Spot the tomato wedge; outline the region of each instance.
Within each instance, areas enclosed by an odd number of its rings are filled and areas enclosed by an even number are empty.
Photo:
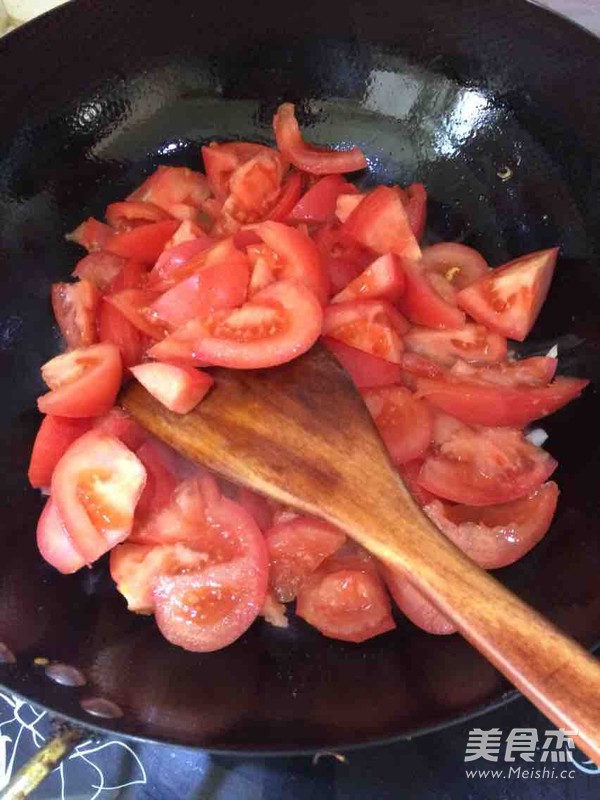
[[[511,502],[483,507],[445,504],[436,499],[423,509],[437,527],[467,555],[484,569],[497,569],[513,563],[530,551],[547,533],[555,513],[559,492],[556,482],[548,482],[537,488],[525,497]]]
[[[145,264],[154,264],[160,255],[166,243],[174,234],[179,225],[179,220],[168,219],[159,222],[138,226],[126,231],[114,233],[105,244],[106,250],[117,255],[137,260]]]
[[[51,391],[38,398],[38,408],[43,413],[66,417],[91,417],[103,415],[113,406],[121,383],[122,368],[119,350],[113,345],[105,343],[77,349],[53,358],[42,367],[42,376]]]
[[[160,576],[174,576],[202,568],[208,559],[206,553],[181,543],[165,545],[143,545],[126,542],[112,549],[110,553],[110,572],[118,590],[126,600],[128,609],[133,612],[143,614],[152,614],[155,606],[154,591],[155,586]]]
[[[483,257],[474,249],[458,243],[442,242],[423,249],[422,254],[422,264],[426,273],[435,273],[443,278],[458,291],[467,287],[483,276],[491,272],[489,266]]]
[[[339,195],[347,190],[352,185],[347,183],[341,175],[334,174],[325,176],[313,184],[293,208],[288,218],[289,222],[325,223],[331,221],[335,218],[336,202]]]
[[[149,344],[149,339],[139,328],[135,326],[115,307],[105,297],[100,309],[99,322],[99,338],[102,343],[114,345],[120,353],[123,368],[127,370],[131,366],[140,362]]]
[[[450,330],[435,330],[415,326],[404,335],[404,344],[407,350],[425,357],[438,364],[449,367],[459,359],[480,363],[498,362],[506,357],[507,349],[506,339],[494,332],[487,330],[484,326],[471,323],[467,323],[462,328]]]
[[[590,381],[581,379],[560,377],[547,386],[519,386],[495,385],[485,381],[458,379],[447,375],[438,379],[421,378],[417,382],[418,394],[443,411],[469,424],[493,426],[522,427],[535,420],[553,413],[581,394]]]
[[[53,311],[58,325],[69,349],[88,346],[95,343],[98,339],[97,328],[97,321],[98,311],[101,300],[101,295],[95,284],[90,281],[84,279],[72,284],[64,283],[52,284],[51,295]]]
[[[104,248],[108,240],[112,237],[113,233],[112,229],[107,225],[91,217],[79,225],[74,231],[67,235],[67,240],[72,241],[84,247],[89,252],[94,252]]]
[[[242,165],[260,154],[271,154],[278,155],[276,151],[266,146],[247,142],[235,142],[221,143],[211,142],[209,146],[202,146],[202,153],[208,184],[216,199],[222,202],[226,199],[230,191],[230,180],[234,172]]]
[[[76,419],[54,416],[46,416],[42,421],[34,443],[29,466],[28,477],[33,488],[46,488],[50,486],[53,471],[59,460],[73,442],[90,429],[92,421],[86,418]]]
[[[325,336],[322,341],[338,360],[347,372],[357,388],[363,389],[400,383],[402,379],[402,371],[400,366],[382,358],[378,358],[364,351],[348,345],[341,341]]]
[[[349,302],[353,300],[376,299],[384,299],[393,303],[397,302],[402,295],[404,288],[404,275],[397,257],[391,254],[377,258],[366,270],[353,280],[340,292],[332,298],[331,303]]]
[[[154,173],[126,199],[130,202],[139,201],[152,204],[175,216],[181,215],[184,206],[199,209],[210,193],[207,179],[202,173],[194,171],[186,167],[177,167],[159,166]]]
[[[477,430],[458,423],[459,427],[437,446],[433,454],[427,457],[420,471],[419,482],[426,489],[437,496],[459,503],[476,506],[483,506],[509,502],[527,495],[548,479],[558,464],[547,452],[530,444],[519,431],[506,428],[490,428]]]
[[[63,574],[72,574],[84,566],[86,561],[74,546],[56,506],[52,499],[48,498],[38,521],[36,537],[38,549],[44,560]]]
[[[532,357],[515,361],[498,362],[482,365],[474,365],[458,360],[449,371],[451,375],[457,378],[475,379],[502,386],[517,387],[534,387],[545,386],[553,380],[558,364],[558,359],[550,357]],[[439,370],[437,374],[423,374],[422,377],[440,377],[443,371]]]
[[[433,272],[427,272],[423,264],[402,259],[402,265],[405,281],[403,294],[398,303],[400,310],[414,323],[432,328],[452,329],[464,327],[466,319],[464,312],[457,307],[456,292],[452,285],[444,278]]]
[[[146,483],[135,510],[134,526],[129,540],[133,540],[135,533],[145,527],[166,507],[172,502],[174,494],[181,483],[181,479],[177,474],[177,456],[172,450],[162,443],[151,438],[147,435],[134,450],[146,470]],[[118,436],[122,442],[124,437]]]
[[[266,218],[277,202],[280,196],[285,168],[284,162],[276,151],[272,150],[259,151],[255,156],[236,168],[229,178],[229,196],[225,199],[222,209],[222,214],[230,217],[241,224],[247,224],[254,223]]]
[[[381,255],[392,253],[407,259],[418,260],[421,256],[421,250],[412,230],[400,193],[393,188],[379,186],[367,195],[351,214],[343,226],[343,231],[364,246]]]
[[[329,282],[320,260],[318,249],[312,240],[300,230],[272,221],[267,221],[255,226],[254,231],[259,237],[275,254],[275,258],[270,264],[273,280],[298,280],[307,286],[323,305],[327,302],[330,292]]]
[[[429,405],[416,397],[408,389],[398,386],[388,386],[363,391],[363,398],[371,414],[393,462],[397,464],[402,464],[422,457],[431,445],[433,436],[433,417]]]
[[[294,104],[284,102],[278,109],[274,117],[273,124],[278,148],[284,157],[300,170],[317,175],[327,175],[335,173],[344,173],[357,171],[363,169],[367,166],[366,158],[360,149],[356,147],[343,151],[335,151],[315,147],[304,142],[295,114]]]
[[[338,221],[342,223],[345,223],[352,213],[362,201],[365,195],[359,192],[352,192],[338,195],[335,208],[335,216]]]
[[[348,545],[341,551],[330,557],[313,573],[306,579],[297,596],[296,614],[330,638],[358,643],[396,628],[392,617],[390,600],[373,559],[354,545]]]
[[[427,192],[424,185],[420,183],[413,183],[403,190],[402,198],[404,203],[408,219],[416,240],[420,241],[423,236],[425,229],[427,209]]]
[[[167,245],[157,260],[148,277],[148,287],[162,291],[172,285],[181,277],[185,277],[183,270],[184,266],[192,262],[199,255],[215,244],[214,240],[205,234],[186,240],[172,246]]]
[[[288,220],[300,197],[302,192],[302,173],[293,170],[288,176],[284,182],[278,199],[276,203],[267,215],[267,219],[275,221],[284,222]]]
[[[78,262],[72,276],[92,282],[101,292],[106,291],[122,270],[125,263],[125,259],[114,254],[102,251],[100,252],[93,252],[87,255]]]
[[[323,314],[318,300],[303,284],[293,281],[279,281],[266,287],[240,308],[232,311],[223,310],[214,312],[202,320],[192,320],[152,348],[148,353],[152,358],[173,362],[200,363],[244,369],[262,368],[284,363],[306,352],[316,341],[321,332]]]
[[[471,317],[503,335],[519,341],[523,341],[535,323],[549,290],[557,260],[558,248],[534,252],[516,259],[494,270],[468,286],[457,295],[457,302]]]
[[[106,217],[107,221],[112,228],[118,231],[124,231],[129,230],[135,227],[153,222],[158,222],[171,219],[171,215],[160,207],[150,202],[138,201],[126,201],[122,202],[116,202],[109,205],[106,210]]]
[[[448,635],[456,632],[456,626],[429,601],[403,574],[396,572],[385,565],[381,566],[386,585],[395,603],[402,613],[415,625],[428,633],[436,635]]]
[[[54,469],[51,486],[52,496],[65,527],[75,548],[89,564],[127,537],[132,529],[135,508],[144,488],[147,473],[140,460],[117,438],[92,430],[80,437],[64,454]]]
[[[105,434],[119,439],[131,450],[136,451],[148,438],[148,434],[129,414],[118,407],[113,407],[107,414],[94,419],[92,425],[93,428]]]
[[[323,320],[323,335],[339,340],[357,349],[362,350],[376,357],[386,359],[394,363],[399,363],[404,348],[402,337],[409,328],[408,324],[389,302],[381,300],[362,300],[335,304],[326,308]]]
[[[284,603],[294,600],[300,589],[310,574],[316,570],[326,558],[332,555],[343,546],[347,538],[343,532],[328,523],[309,516],[299,515],[288,521],[277,522],[265,535],[269,559],[269,584],[276,600]]]
[[[343,233],[342,229],[336,226],[324,226],[316,231],[313,238],[321,256],[321,261],[329,280],[333,292],[337,293],[358,276],[373,260],[373,256],[370,251]]]
[[[194,368],[159,362],[153,363],[148,362],[131,368],[134,377],[157,399],[169,410],[179,414],[187,414],[198,404],[207,393],[215,381],[211,376]]]
[[[268,558],[263,536],[250,515],[234,501],[221,497],[210,508],[211,526],[210,537],[198,547],[209,557],[202,568],[177,575],[161,576],[156,580],[154,591],[156,621],[162,633],[170,642],[195,652],[209,652],[225,647],[240,637],[258,616],[265,600],[268,582]]]

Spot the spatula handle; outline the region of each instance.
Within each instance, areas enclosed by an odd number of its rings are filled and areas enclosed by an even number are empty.
[[[348,531],[390,566],[403,572],[419,590],[453,621],[463,636],[493,664],[558,727],[574,733],[572,738],[593,761],[600,764],[600,662],[463,554],[436,529],[425,521],[417,508],[411,516],[404,507],[384,516],[380,505],[374,527],[364,531],[364,539],[357,524],[347,526]]]

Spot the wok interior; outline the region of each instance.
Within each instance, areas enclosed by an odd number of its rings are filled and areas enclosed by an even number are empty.
[[[498,699],[508,688],[498,674],[458,637],[430,637],[399,619],[398,630],[359,646],[328,640],[294,618],[286,631],[259,622],[231,648],[204,657],[173,648],[160,636],[151,619],[128,614],[102,563],[66,579],[44,564],[35,549],[34,530],[43,499],[27,485],[25,474],[38,419],[34,398],[43,390],[37,368],[60,347],[48,303],[50,282],[67,277],[81,253],[63,238],[84,216],[101,215],[107,203],[128,193],[157,164],[200,166],[199,145],[215,138],[270,141],[272,112],[283,98],[297,102],[306,134],[316,142],[358,143],[369,157],[364,183],[424,181],[429,191],[429,238],[459,240],[480,249],[492,265],[531,250],[561,244],[561,262],[552,292],[526,352],[544,352],[558,340],[562,372],[600,378],[598,235],[600,210],[600,158],[599,42],[541,10],[514,0],[464,0],[449,12],[446,0],[428,0],[413,7],[381,0],[368,4],[302,2],[291,9],[263,3],[241,20],[235,8],[212,8],[208,17],[193,1],[177,3],[177,14],[158,15],[142,0],[121,4],[80,0],[21,30],[0,44],[3,108],[0,124],[0,267],[3,283],[0,310],[0,447],[3,512],[0,585],[0,638],[20,656],[16,668],[0,667],[0,681],[57,711],[90,721],[77,704],[82,693],[103,695],[124,707],[124,719],[107,725],[127,733],[222,750],[313,749],[393,737],[441,723]],[[498,573],[500,578],[585,644],[592,644],[600,628],[598,506],[599,438],[595,387],[585,397],[546,423],[550,450],[559,460],[560,505],[551,533],[522,563]],[[91,681],[84,691],[53,686],[30,661],[40,655],[80,667]],[[577,89],[580,74],[587,76],[585,92]]]

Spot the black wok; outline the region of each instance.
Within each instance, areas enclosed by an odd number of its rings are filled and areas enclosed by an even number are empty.
[[[0,665],[1,684],[67,717],[134,736],[221,751],[279,752],[353,745],[412,735],[485,709],[511,696],[505,680],[461,639],[428,637],[400,620],[398,630],[358,647],[328,640],[295,619],[283,632],[259,623],[228,650],[201,657],[172,647],[159,635],[152,620],[127,613],[102,564],[65,578],[43,563],[36,550],[33,530],[43,499],[28,487],[25,473],[38,419],[34,397],[43,390],[37,368],[60,347],[48,304],[49,283],[69,274],[79,254],[63,237],[84,217],[101,214],[109,201],[125,194],[158,164],[199,166],[199,145],[213,138],[271,140],[271,114],[282,99],[297,101],[307,133],[317,142],[354,142],[367,152],[370,167],[364,183],[424,181],[430,192],[429,238],[459,240],[479,248],[493,265],[525,251],[561,244],[561,267],[528,351],[543,352],[558,339],[562,371],[600,379],[600,42],[569,23],[521,0],[424,0],[418,3],[303,0],[299,3],[211,4],[174,0],[164,5],[141,0],[76,0],[0,41],[0,276],[0,501],[0,639],[18,656],[16,665]],[[600,500],[600,433],[596,387],[546,424],[551,451],[560,461],[561,503],[551,534],[527,558],[498,577],[586,645],[592,645],[600,632]],[[36,656],[78,666],[89,680],[85,688],[68,688],[49,681]],[[79,701],[94,694],[119,704],[123,717],[104,721],[86,714]]]

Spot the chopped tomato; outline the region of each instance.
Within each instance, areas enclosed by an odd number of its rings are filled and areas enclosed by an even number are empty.
[[[338,221],[342,223],[345,223],[352,213],[362,201],[365,195],[356,191],[355,193],[351,193],[339,194],[336,200],[335,212],[335,216]]]
[[[318,250],[312,239],[299,230],[273,221],[266,221],[256,226],[254,231],[275,255],[275,259],[268,266],[272,269],[272,280],[295,280],[304,283],[314,294],[323,305],[327,302],[330,291],[329,283],[320,259]]]
[[[484,569],[497,569],[513,563],[530,551],[547,533],[556,509],[559,491],[555,482],[547,482],[524,497],[507,503],[482,507],[463,505],[449,505],[436,500],[425,506],[424,510],[437,527],[467,555]]]
[[[214,244],[214,240],[206,235],[186,241],[164,250],[159,257],[149,275],[148,282],[149,287],[162,290],[173,284],[177,280],[176,276],[181,273],[184,267]]]
[[[421,507],[426,505],[436,498],[432,493],[423,488],[419,482],[419,477],[423,461],[421,460],[414,460],[398,466],[398,472],[403,482],[416,503]]]
[[[456,632],[456,626],[444,615],[402,574],[382,565],[383,575],[388,589],[397,606],[412,623],[429,633],[439,635],[448,635]]]
[[[442,375],[442,369],[436,364],[425,357],[413,352],[406,351],[402,354],[399,366],[401,373],[400,382],[412,391],[416,391],[417,381],[417,377],[430,377],[434,378]]]
[[[82,568],[87,563],[75,547],[66,529],[56,505],[52,499],[48,498],[39,519],[37,527],[37,545],[40,553],[45,560],[63,574],[71,574]]]
[[[160,255],[166,243],[174,234],[179,224],[178,220],[170,219],[144,225],[121,232],[117,232],[105,243],[105,250],[127,258],[135,259],[146,264],[154,264]]]
[[[151,348],[148,355],[159,360],[207,364],[245,369],[262,368],[284,363],[300,355],[311,347],[320,335],[323,316],[321,306],[312,293],[301,283],[285,280],[271,284],[238,309],[215,311],[203,320],[194,319]]]
[[[127,369],[141,361],[149,343],[148,337],[128,320],[124,315],[105,298],[100,308],[99,321],[99,338],[102,343],[111,344],[117,348],[120,354],[123,368]]]
[[[131,368],[134,377],[157,399],[169,410],[179,414],[187,414],[198,404],[207,393],[214,382],[213,377],[194,368],[159,362],[153,363],[149,362]]]
[[[417,183],[413,183],[403,190],[402,198],[411,228],[416,239],[420,241],[423,236],[426,222],[427,200],[427,193],[423,184]]]
[[[112,237],[113,233],[112,229],[107,225],[91,217],[78,226],[74,231],[67,235],[67,239],[76,243],[84,247],[89,252],[94,252],[104,248],[108,240]]]
[[[322,264],[328,277],[333,292],[337,293],[361,273],[373,260],[373,253],[344,234],[343,229],[335,226],[323,226],[314,233],[314,240],[320,253]]]
[[[404,276],[397,257],[391,254],[387,254],[376,259],[366,270],[353,280],[340,292],[335,295],[330,302],[334,303],[347,302],[352,300],[381,299],[387,300],[393,303],[398,301],[404,290]]]
[[[343,226],[343,231],[361,244],[381,255],[390,253],[416,260],[421,257],[421,250],[412,230],[401,196],[394,188],[379,186],[367,195],[351,214]]]
[[[532,357],[515,361],[499,362],[481,365],[474,365],[459,360],[450,368],[450,374],[458,378],[475,379],[502,386],[544,386],[553,380],[557,367],[558,362],[556,358],[548,357]],[[437,377],[442,374],[439,369],[437,375],[429,374],[421,377]]]
[[[292,171],[286,179],[283,185],[278,199],[276,203],[267,215],[267,219],[275,221],[284,222],[288,220],[300,197],[302,192],[302,176],[300,172]]]
[[[265,219],[276,204],[280,196],[285,166],[279,154],[273,150],[265,149],[247,161],[236,168],[229,178],[229,194],[224,202],[221,213],[232,218],[241,224],[249,224]]]
[[[141,201],[127,201],[113,203],[108,206],[106,210],[106,217],[107,221],[112,228],[118,231],[126,231],[139,226],[154,222],[158,222],[171,219],[171,215],[161,208],[153,203]]]
[[[164,324],[155,319],[149,308],[158,296],[155,291],[144,289],[126,289],[115,294],[105,296],[104,300],[118,310],[132,325],[152,339],[159,340],[163,338],[166,332]]]
[[[122,270],[125,263],[125,259],[112,253],[102,251],[100,252],[93,252],[85,256],[78,263],[72,274],[74,277],[87,280],[94,284],[102,292],[106,291]]]
[[[409,327],[405,320],[389,302],[381,300],[363,300],[331,305],[326,308],[323,323],[323,334],[377,357],[386,359],[398,364],[403,350],[402,337]]]
[[[202,153],[208,184],[216,199],[223,202],[230,193],[230,178],[238,168],[260,154],[271,154],[278,155],[276,151],[271,148],[254,143],[240,142],[219,143],[213,142],[206,146],[202,147]]]
[[[170,214],[179,218],[183,207],[187,206],[199,209],[210,193],[207,179],[202,173],[194,171],[186,167],[177,167],[159,166],[151,176],[126,199],[130,201],[138,201],[154,204]],[[184,213],[183,219],[187,218]]]
[[[503,335],[522,342],[533,326],[549,291],[558,253],[558,247],[528,254],[510,262],[490,272],[465,288],[457,295],[457,303],[474,319]]]
[[[456,243],[443,242],[428,247],[423,250],[422,263],[426,273],[435,273],[443,278],[458,291],[463,289],[491,271],[484,258],[474,249],[464,245]]]
[[[422,356],[444,366],[451,366],[459,359],[480,363],[498,362],[506,357],[507,347],[506,339],[496,333],[487,330],[484,326],[471,323],[466,323],[462,328],[449,330],[433,330],[422,327],[413,327],[404,337],[404,343],[407,350]]]
[[[93,428],[107,435],[115,437],[119,439],[131,450],[136,451],[148,439],[148,435],[144,429],[126,412],[118,407],[113,407],[106,415],[93,419]]]
[[[195,272],[162,294],[152,305],[150,311],[152,318],[176,329],[193,318],[201,318],[216,310],[234,308],[242,305],[247,297],[250,272],[250,262],[245,255],[230,244],[222,258],[211,257],[211,251],[207,251],[205,258],[197,261],[198,267]],[[186,264],[189,269],[193,268],[193,260]]]
[[[108,294],[113,294],[128,289],[138,289],[145,288],[148,273],[146,267],[142,262],[131,259],[127,259],[124,263],[122,268],[107,288]]]
[[[329,558],[306,579],[298,594],[296,609],[297,614],[319,630],[327,637],[357,643],[394,629],[396,626],[392,617],[390,600],[373,559],[353,545]]]
[[[346,536],[342,531],[327,523],[312,517],[301,515],[290,520],[277,523],[267,532],[265,538],[269,556],[269,584],[276,600],[283,602],[293,601],[306,580],[321,564],[325,559],[340,549],[346,540]]]
[[[482,380],[457,378],[447,375],[436,379],[418,379],[417,384],[418,394],[438,408],[462,421],[472,424],[492,426],[522,427],[535,420],[553,413],[581,394],[590,381],[573,378],[558,378],[552,383],[546,386],[514,386],[495,384]]]
[[[134,540],[135,534],[146,529],[150,525],[154,524],[157,515],[172,502],[174,494],[181,482],[177,474],[176,455],[172,450],[162,443],[150,438],[147,436],[134,451],[146,470],[146,483],[135,510],[134,525],[130,538]],[[121,436],[117,437],[123,440]]]
[[[155,581],[154,592],[156,621],[163,635],[173,643],[195,652],[210,652],[229,645],[244,633],[260,613],[266,597],[268,578],[268,561],[266,547],[262,534],[252,518],[241,506],[225,497],[220,497],[210,508],[211,527],[210,538],[199,546],[208,557],[203,566],[177,575],[161,576]]]
[[[112,549],[110,555],[110,572],[118,590],[127,602],[128,609],[133,612],[143,614],[153,614],[155,604],[154,591],[158,579],[162,576],[174,576],[202,568],[208,559],[207,554],[187,545],[180,543],[164,545],[143,545],[126,542]]]
[[[304,142],[296,119],[294,106],[290,102],[280,105],[274,117],[273,124],[278,148],[284,157],[300,170],[317,175],[352,172],[363,169],[367,166],[366,158],[360,149],[356,147],[342,151],[335,151],[315,147]]]
[[[312,185],[295,206],[288,217],[289,222],[325,223],[334,220],[335,214],[337,197],[350,186],[341,175],[334,174],[325,176]]]
[[[556,461],[545,451],[529,443],[519,431],[506,428],[490,428],[477,430],[466,426],[462,426],[456,430],[427,457],[421,469],[419,481],[423,487],[437,496],[459,503],[476,506],[482,506],[510,502],[528,494],[549,478],[557,465]]]
[[[364,351],[348,345],[343,342],[326,336],[322,341],[334,355],[347,372],[357,388],[362,389],[399,383],[402,378],[402,372],[399,365],[385,359],[376,357]]]
[[[464,326],[466,318],[464,312],[457,307],[456,292],[452,285],[444,278],[435,272],[426,272],[423,263],[412,262],[404,259],[402,265],[405,281],[403,296],[399,299],[399,308],[413,323],[433,328],[460,328]]]
[[[73,442],[90,429],[92,420],[85,418],[74,419],[56,416],[46,416],[42,421],[33,446],[28,473],[30,484],[35,488],[45,488],[50,486],[52,474],[57,463]]]
[[[257,493],[246,487],[240,487],[237,500],[240,504],[253,518],[263,533],[267,531],[273,524],[273,507],[270,501],[265,497]]]
[[[205,231],[201,226],[190,220],[184,220],[179,226],[171,238],[166,243],[163,253],[170,249],[185,243],[199,239],[206,239],[207,235]]]
[[[428,405],[414,396],[409,390],[399,386],[388,386],[363,391],[363,398],[373,418],[393,462],[397,464],[402,464],[422,457],[430,446],[433,436],[433,417]]]
[[[84,279],[72,284],[64,283],[57,283],[52,285],[51,295],[53,311],[58,325],[69,349],[88,346],[95,343],[98,337],[97,330],[97,318],[101,295],[96,286],[90,281]]]
[[[66,417],[91,417],[103,415],[113,406],[121,383],[122,371],[121,359],[118,349],[111,344],[103,343],[84,348],[80,348],[55,357],[42,367],[42,377],[51,391],[38,398],[38,408],[43,413]]]
[[[117,438],[92,430],[75,441],[62,457],[54,469],[51,486],[52,496],[74,547],[89,564],[127,537],[132,529],[135,508],[144,488],[147,473],[140,460]]]
[[[157,262],[148,279],[149,288],[163,291],[172,287],[190,276],[210,267],[219,267],[221,272],[225,274],[227,270],[227,265],[233,262],[237,263],[245,259],[245,255],[238,249],[232,237],[218,243],[206,236],[206,240],[192,248],[189,242],[190,247],[185,251],[181,245],[181,252],[179,247],[173,248],[172,256],[162,261],[162,255]],[[168,256],[171,251],[165,251],[164,256]],[[195,252],[191,252],[194,248]]]

